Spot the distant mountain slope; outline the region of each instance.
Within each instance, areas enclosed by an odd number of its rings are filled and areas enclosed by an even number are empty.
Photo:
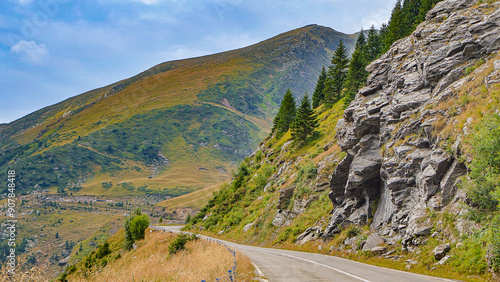
[[[74,97],[35,112],[0,128],[0,170],[17,169],[20,183],[28,190],[36,188],[56,188],[61,192],[114,195],[152,193],[178,195],[217,183],[228,178],[233,165],[251,152],[269,131],[272,118],[286,89],[290,88],[297,97],[312,91],[321,67],[329,64],[329,60],[339,41],[343,40],[352,48],[356,35],[346,35],[325,27],[310,25],[277,36],[249,47],[202,57],[163,63],[133,77]]]

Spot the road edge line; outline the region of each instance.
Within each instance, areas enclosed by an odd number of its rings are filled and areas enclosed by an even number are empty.
[[[366,282],[372,282],[370,281],[365,279],[349,273],[333,267],[323,264],[307,259],[287,254],[278,253],[268,252],[274,254],[281,255],[297,259],[309,262],[310,263],[325,267],[333,270],[348,276],[355,279]]]

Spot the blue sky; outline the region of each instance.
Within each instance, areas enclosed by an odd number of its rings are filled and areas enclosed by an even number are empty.
[[[368,29],[372,24],[378,27],[389,18],[395,0],[179,0],[6,0],[0,2],[0,123],[10,122],[36,110],[76,95],[134,75],[164,61],[193,57],[225,51],[250,45],[284,32],[310,24],[327,26],[344,33],[354,33],[363,28]]]

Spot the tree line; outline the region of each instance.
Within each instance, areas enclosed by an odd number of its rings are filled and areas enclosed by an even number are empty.
[[[278,113],[274,119],[272,132],[279,138],[290,129],[293,141],[300,145],[304,144],[309,137],[313,136],[318,125],[314,109],[322,105],[329,107],[343,99],[347,105],[353,100],[359,89],[365,85],[368,75],[366,69],[367,65],[376,59],[382,54],[387,51],[394,42],[411,34],[421,22],[425,21],[425,15],[437,3],[442,0],[397,0],[388,23],[383,25],[379,31],[372,26],[367,32],[361,31],[357,39],[353,53],[350,57],[344,42],[340,41],[331,59],[331,65],[327,68],[323,67],[312,96],[312,105],[307,93],[302,99],[299,107],[297,108],[295,100],[290,90],[286,92],[280,106]]]
[[[356,42],[354,51],[349,59],[347,48],[341,40],[331,60],[331,64],[327,71],[324,66],[318,80],[313,95],[313,109],[323,104],[330,106],[345,97],[348,104],[351,101],[359,90],[366,82],[368,75],[366,70],[366,66],[382,54],[387,51],[394,42],[411,34],[421,22],[425,20],[426,13],[437,3],[441,0],[398,0],[393,8],[389,22],[382,25],[380,31],[375,30],[373,25],[366,34],[362,29],[359,35]]]
[[[278,137],[290,130],[293,141],[299,146],[304,144],[308,138],[314,135],[315,129],[318,125],[318,122],[309,98],[306,93],[301,100],[299,107],[297,108],[295,100],[290,89],[289,88],[285,94],[278,112],[273,122],[273,132],[275,132]]]

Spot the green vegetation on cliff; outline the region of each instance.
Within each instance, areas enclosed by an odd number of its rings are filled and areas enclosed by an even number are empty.
[[[325,220],[331,207],[331,203],[328,197],[328,174],[332,173],[335,165],[331,163],[320,162],[326,157],[334,162],[341,157],[339,147],[333,144],[332,138],[335,134],[334,127],[343,110],[344,101],[342,100],[329,109],[321,105],[316,111],[319,120],[317,136],[300,147],[292,144],[293,140],[290,131],[278,137],[271,135],[262,142],[258,150],[250,157],[245,159],[234,174],[231,182],[223,185],[219,191],[214,192],[214,196],[200,212],[191,218],[188,224],[189,228],[196,229],[200,228],[216,233],[222,231],[230,237],[237,238],[241,240],[279,245],[294,242],[298,234],[302,233],[306,228],[321,219]],[[291,226],[273,225],[273,221],[278,213],[282,210],[291,210],[295,207],[301,207],[305,203],[303,213],[297,214]],[[245,233],[241,230],[249,224],[252,226]],[[281,191],[288,190],[292,192],[283,197]]]

